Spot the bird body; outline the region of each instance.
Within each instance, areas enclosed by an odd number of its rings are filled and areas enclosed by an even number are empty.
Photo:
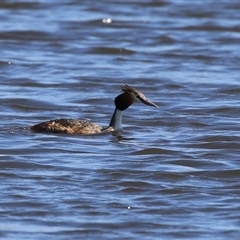
[[[91,134],[107,132],[113,131],[115,130],[111,127],[103,128],[103,127],[97,124],[83,120],[79,119],[66,119],[63,118],[59,119],[51,120],[44,122],[40,123],[33,126],[31,126],[31,129],[37,132],[47,132],[58,133],[79,134]]]
[[[159,108],[158,106],[150,101],[139,91],[127,85],[121,87],[122,93],[115,98],[115,109],[108,127],[103,127],[94,123],[79,119],[64,119],[64,118],[52,120],[44,122],[31,126],[30,129],[37,132],[65,133],[72,134],[94,134],[99,133],[110,132],[115,131],[121,129],[123,111],[127,109],[129,106],[135,102],[139,102],[151,106]]]

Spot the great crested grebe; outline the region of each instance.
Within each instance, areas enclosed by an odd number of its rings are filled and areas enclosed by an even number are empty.
[[[158,108],[158,106],[147,99],[144,94],[132,87],[126,85],[121,88],[122,93],[115,98],[115,110],[111,119],[109,126],[105,128],[99,125],[79,119],[57,119],[44,122],[31,126],[30,125],[30,129],[37,132],[59,133],[78,134],[91,134],[108,132],[115,131],[121,129],[123,111],[127,109],[131,104],[136,103],[141,103]]]

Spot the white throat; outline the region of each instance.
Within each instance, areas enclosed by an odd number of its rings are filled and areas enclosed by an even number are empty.
[[[123,111],[122,111],[118,109],[116,107],[113,115],[111,119],[110,125],[108,125],[113,127],[115,131],[121,129],[122,127],[122,121]]]

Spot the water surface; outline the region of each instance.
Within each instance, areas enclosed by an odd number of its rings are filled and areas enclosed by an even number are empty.
[[[240,91],[239,77],[240,55],[240,24],[239,15],[240,5],[237,1],[223,2],[182,1],[106,2],[96,2],[67,0],[59,2],[10,0],[0,2],[0,82],[1,86],[0,105],[1,114],[0,141],[0,237],[4,239],[147,239],[238,239],[240,235],[240,189],[239,135]],[[113,100],[124,83],[138,88],[152,101],[159,105],[159,109],[135,104],[125,111],[123,119],[123,132],[89,136],[33,133],[28,129],[29,125],[55,118],[82,118],[107,126],[114,110]]]

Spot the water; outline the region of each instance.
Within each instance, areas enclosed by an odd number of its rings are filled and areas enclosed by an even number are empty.
[[[240,85],[239,81],[240,51],[239,45],[240,37],[239,2],[235,1],[181,1],[101,2],[65,0],[60,2],[7,0],[0,3],[0,82],[1,86],[0,105],[1,114],[0,143],[0,235],[1,239],[156,239],[239,239],[240,235],[240,180],[239,141]],[[28,126],[46,120],[64,117],[86,119],[107,126],[114,109],[113,100],[124,83],[138,88],[152,101],[159,105],[160,109],[134,104],[124,113],[123,124],[124,130],[118,133],[88,136],[72,135],[37,134],[29,131]]]

